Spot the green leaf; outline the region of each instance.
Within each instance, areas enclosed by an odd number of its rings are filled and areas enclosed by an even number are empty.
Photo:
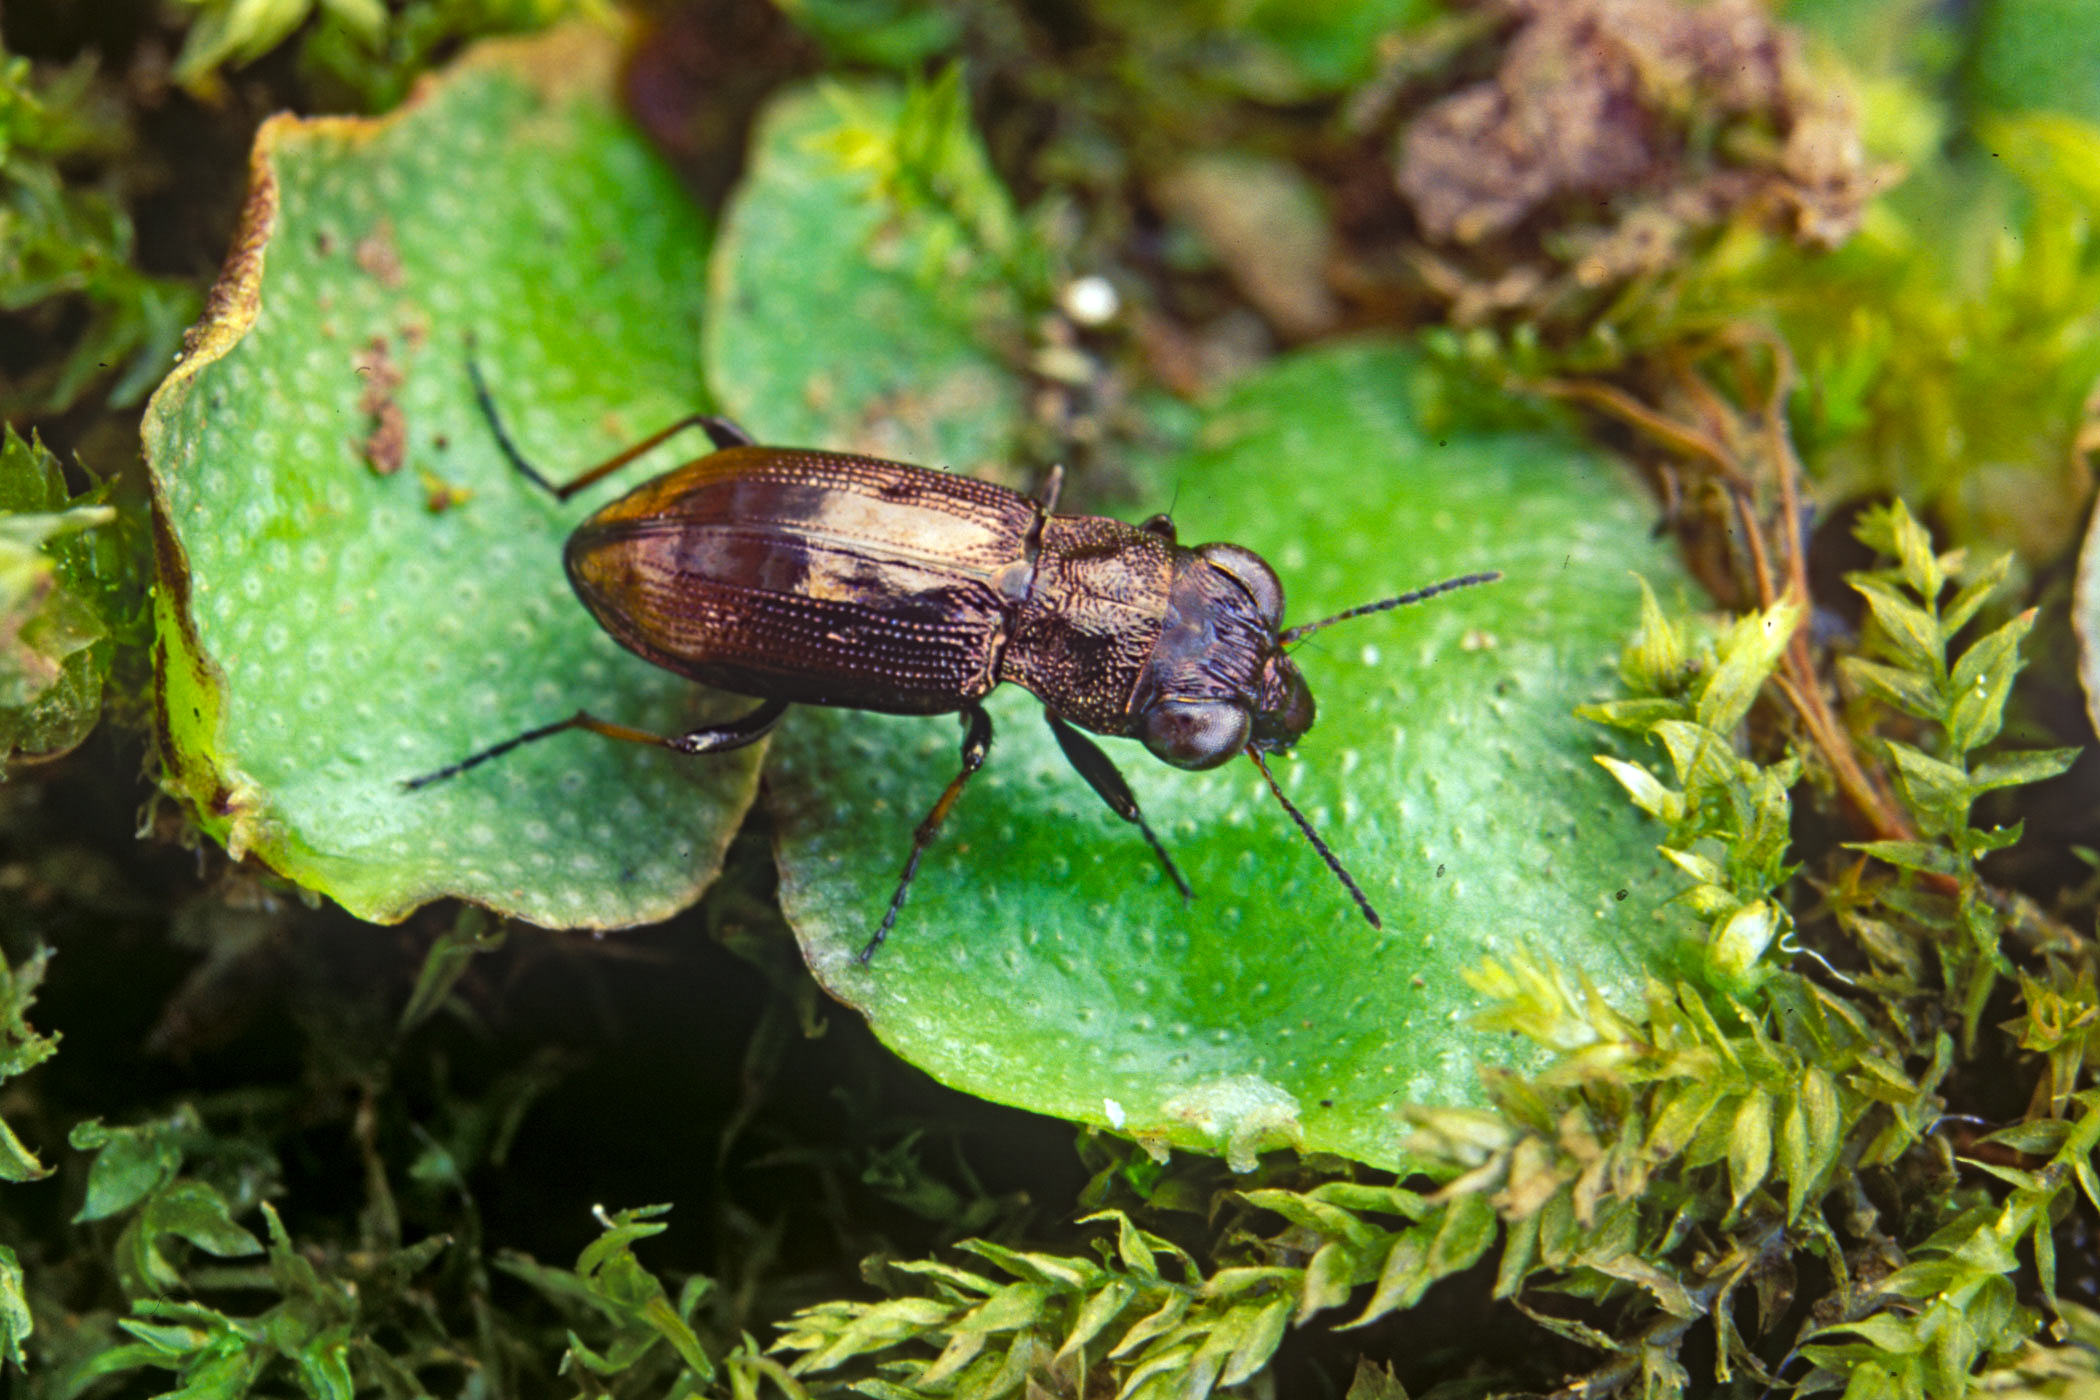
[[[2076,747],[2003,753],[1976,763],[1969,776],[1971,790],[1976,793],[2046,781],[2068,771],[2081,751]]]
[[[1636,575],[1641,591],[1640,623],[1620,656],[1620,674],[1629,689],[1637,696],[1666,696],[1681,691],[1691,671],[1691,658],[1683,632],[1663,611],[1647,579]]]
[[[1747,712],[1793,636],[1800,620],[1801,608],[1790,600],[1782,600],[1761,614],[1751,614],[1738,618],[1718,644],[1718,665],[1700,692],[1693,716],[1699,724],[1722,734],[1731,732]]]
[[[1682,794],[1666,787],[1643,767],[1608,755],[1596,755],[1595,760],[1613,775],[1638,807],[1666,823],[1674,824],[1684,816],[1684,799]]]
[[[1661,549],[1627,560],[1646,507],[1581,451],[1554,437],[1424,432],[1409,406],[1440,391],[1407,351],[1353,344],[1280,361],[1218,408],[1205,443],[1162,475],[1182,484],[1182,538],[1243,542],[1277,565],[1297,620],[1475,568],[1502,567],[1505,582],[1321,633],[1300,651],[1322,718],[1277,776],[1389,921],[1371,930],[1245,762],[1200,774],[1167,770],[1128,742],[1104,741],[1197,895],[1182,907],[1141,841],[1070,771],[1028,696],[1007,689],[992,696],[993,751],[926,857],[892,939],[868,967],[854,960],[891,897],[912,829],[957,769],[954,722],[799,709],[785,721],[768,776],[787,910],[817,976],[907,1059],[971,1093],[1251,1162],[1253,1152],[1288,1143],[1393,1165],[1400,1139],[1388,1102],[1481,1102],[1480,1065],[1536,1062],[1537,1051],[1467,1026],[1485,1000],[1460,974],[1534,929],[1556,929],[1555,960],[1631,1006],[1651,957],[1685,928],[1659,909],[1672,889],[1648,828],[1589,757],[1598,733],[1571,718],[1575,702],[1612,682],[1603,669],[1638,602],[1625,566],[1677,580]]]
[[[37,1180],[50,1175],[51,1169],[43,1165],[39,1159],[22,1144],[10,1126],[0,1120],[0,1179],[18,1183]]]
[[[228,1202],[213,1186],[198,1180],[177,1180],[151,1202],[144,1214],[144,1229],[151,1234],[172,1234],[217,1257],[239,1257],[263,1253],[263,1246],[253,1235],[232,1220]]]
[[[1884,740],[1883,745],[1890,758],[1906,806],[1917,815],[1927,834],[1938,835],[1961,830],[1974,795],[1965,769],[1934,758],[1899,740]]]
[[[1956,752],[1965,753],[1990,742],[1999,732],[2004,704],[2020,667],[2018,645],[2035,624],[2036,612],[2032,608],[1980,639],[1963,654],[1951,672],[1948,689],[1951,699],[1947,721],[1948,741]]]
[[[1660,741],[1671,758],[1681,784],[1687,792],[1702,788],[1727,788],[1742,764],[1726,736],[1702,724],[1678,720],[1665,720],[1654,726],[1652,737]]]
[[[1903,668],[1924,675],[1938,676],[1943,665],[1944,641],[1943,635],[1931,615],[1904,597],[1887,583],[1873,576],[1854,574],[1847,579],[1867,602],[1874,619],[1880,626],[1883,639]]]
[[[111,524],[116,511],[91,499],[73,504],[56,461],[36,440],[24,441],[10,425],[0,432],[0,773],[13,757],[44,758],[64,753],[84,739],[100,716],[102,687],[109,661],[108,630],[90,602],[68,577],[60,556],[68,537]]]
[[[506,940],[507,930],[500,925],[492,929],[483,910],[463,908],[452,927],[437,937],[428,950],[414,986],[397,1023],[402,1033],[414,1028],[438,1010],[476,955],[500,950]]]
[[[307,19],[315,0],[199,0],[204,11],[191,26],[173,72],[178,83],[199,84],[223,63],[248,63],[274,47]]]
[[[21,1344],[34,1333],[34,1318],[27,1299],[24,1276],[15,1249],[0,1244],[0,1356],[20,1371],[27,1367]]]
[[[108,1128],[93,1119],[74,1127],[68,1141],[77,1150],[94,1150],[97,1154],[90,1167],[83,1205],[73,1218],[76,1224],[111,1217],[126,1211],[173,1179],[183,1160],[177,1135],[187,1126],[183,1121],[128,1128]]]
[[[124,189],[127,155],[135,155],[141,134],[111,121],[114,84],[90,82],[92,63],[37,63],[0,51],[0,184],[6,204],[6,238],[0,242],[0,309],[9,313],[14,342],[29,348],[64,324],[39,364],[35,350],[12,360],[0,393],[0,408],[10,420],[29,414],[57,415],[73,406],[96,381],[116,376],[104,400],[109,407],[129,407],[165,371],[201,301],[190,276],[155,278],[140,271],[128,206],[136,203],[137,191]]]
[[[1856,537],[1879,553],[1895,559],[1907,585],[1928,603],[1934,602],[1946,580],[1929,535],[1901,499],[1883,506],[1873,507],[1863,512],[1855,528]]]
[[[900,156],[894,143],[907,98],[892,85],[837,83],[791,90],[773,100],[757,126],[749,168],[726,212],[710,278],[713,300],[705,331],[709,380],[717,395],[762,442],[829,447],[993,477],[1012,470],[1012,441],[1024,408],[1024,386],[992,346],[1025,338],[1021,304],[996,254],[935,206],[895,207],[882,180]],[[946,141],[959,185],[992,182],[981,147],[967,128]]]
[[[2010,113],[2053,109],[2100,123],[2100,50],[2083,40],[2100,26],[2100,4],[2092,0],[1992,0],[1978,8],[1972,62],[1965,67],[1973,98],[1985,107]]]
[[[579,27],[481,48],[399,114],[377,121],[274,119],[259,134],[246,226],[193,351],[155,396],[143,430],[158,514],[166,529],[157,607],[167,782],[210,834],[370,919],[397,919],[429,899],[454,894],[548,926],[619,926],[668,916],[705,888],[754,790],[758,748],[698,761],[585,733],[564,734],[427,789],[405,792],[402,781],[583,707],[616,721],[668,734],[715,710],[689,684],[619,649],[570,593],[561,565],[561,538],[612,486],[562,507],[509,468],[475,402],[465,363],[469,335],[521,449],[562,478],[703,404],[698,348],[704,231],[673,177],[615,112],[612,37]]]
[[[1761,958],[1773,941],[1789,924],[1777,903],[1758,898],[1731,912],[1714,932],[1709,948],[1708,965],[1721,984],[1732,989],[1746,990],[1758,981]]]
[[[2000,555],[1977,572],[1941,611],[1941,629],[1944,636],[1951,639],[1970,621],[1983,604],[2003,583],[2010,569],[2014,557],[2010,552]]]
[[[1848,849],[1857,850],[1899,868],[1940,875],[1957,876],[1963,872],[1957,855],[1946,847],[1928,842],[1891,840],[1846,844]]]
[[[1847,679],[1867,694],[1919,718],[1935,721],[1944,719],[1944,706],[1939,687],[1930,676],[1912,670],[1885,665],[1854,656],[1841,656],[1837,662]]]
[[[1251,1377],[1266,1364],[1275,1351],[1292,1316],[1295,1299],[1287,1292],[1279,1291],[1265,1302],[1234,1310],[1233,1317],[1239,1320],[1231,1353],[1219,1375],[1218,1384],[1225,1387],[1235,1386]]]
[[[854,61],[899,69],[914,68],[953,46],[963,30],[960,13],[935,7],[922,0],[778,0],[781,11],[838,56]]]
[[[1769,1170],[1772,1157],[1774,1104],[1768,1092],[1760,1087],[1745,1095],[1736,1112],[1729,1137],[1728,1158],[1733,1209],[1739,1210],[1747,1198],[1763,1181]]]
[[[1659,852],[1692,879],[1705,885],[1724,886],[1728,883],[1728,877],[1722,867],[1708,857],[1694,852],[1662,847]]]

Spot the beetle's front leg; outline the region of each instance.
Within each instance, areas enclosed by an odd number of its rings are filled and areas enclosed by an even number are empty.
[[[983,765],[993,737],[990,717],[980,704],[972,703],[961,712],[965,733],[961,748],[962,768],[914,832],[912,847],[895,893],[877,930],[858,955],[858,962],[866,964],[886,939],[905,901],[908,889],[916,874],[924,851],[935,837],[967,782]]]
[[[1131,790],[1108,756],[1088,737],[1069,723],[1046,709],[1045,716],[1065,756],[1115,813],[1138,827],[1184,900],[1192,898],[1192,890],[1141,813]]]
[[[739,718],[668,736],[613,723],[582,711],[557,722],[531,729],[435,771],[402,782],[411,791],[457,775],[526,744],[573,729],[583,729],[617,740],[662,746],[684,754],[698,755],[725,752],[749,745],[770,732],[786,710],[788,701],[768,700]]]

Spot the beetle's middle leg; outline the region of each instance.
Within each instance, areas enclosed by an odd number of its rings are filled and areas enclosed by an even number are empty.
[[[914,832],[912,847],[895,893],[877,930],[858,955],[858,962],[866,964],[887,938],[905,901],[908,889],[916,874],[925,850],[935,837],[960,795],[965,784],[982,766],[988,753],[992,737],[990,717],[980,704],[972,703],[961,712],[965,730],[961,750],[962,768]]]
[[[753,445],[753,437],[733,421],[716,415],[695,413],[685,417],[590,468],[565,483],[555,484],[523,456],[504,424],[477,363],[470,355],[466,363],[478,406],[489,425],[499,447],[513,468],[533,483],[563,501],[637,459],[681,431],[696,427],[704,431],[717,449]]]
[[[661,746],[683,754],[698,755],[724,752],[747,746],[767,734],[778,723],[789,702],[769,699],[750,712],[733,720],[669,736],[617,724],[581,711],[565,719],[531,729],[442,768],[404,781],[403,786],[412,791],[457,775],[528,743],[573,729],[583,729],[617,740]]]
[[[1115,813],[1138,827],[1185,901],[1193,897],[1191,888],[1138,808],[1134,795],[1107,755],[1081,731],[1046,709],[1045,716],[1066,758]]]

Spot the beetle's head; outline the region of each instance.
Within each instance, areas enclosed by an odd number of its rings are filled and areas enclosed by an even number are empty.
[[[1256,764],[1276,798],[1376,928],[1382,925],[1368,898],[1271,774],[1264,755],[1289,749],[1313,724],[1316,709],[1307,684],[1285,649],[1310,633],[1337,622],[1406,605],[1455,589],[1498,579],[1496,571],[1464,576],[1282,631],[1283,588],[1266,562],[1243,546],[1214,544],[1179,552],[1163,632],[1147,665],[1134,732],[1162,761],[1186,769],[1214,768],[1243,752]]]
[[[1226,542],[1179,550],[1163,630],[1146,666],[1134,732],[1158,759],[1180,768],[1198,770],[1219,766],[1254,745],[1266,749],[1284,748],[1310,725],[1314,706],[1302,678],[1277,647],[1284,601],[1282,588],[1270,566],[1252,551]]]

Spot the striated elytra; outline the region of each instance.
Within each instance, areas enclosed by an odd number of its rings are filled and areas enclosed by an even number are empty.
[[[685,429],[704,430],[717,450],[641,485],[586,519],[568,539],[564,561],[576,593],[615,640],[652,663],[708,686],[762,701],[744,717],[666,737],[581,712],[522,733],[405,784],[412,789],[455,776],[524,744],[574,728],[690,754],[725,752],[757,741],[793,703],[914,715],[961,713],[962,767],[918,826],[894,895],[859,958],[866,963],[893,928],[923,854],[991,746],[984,696],[1009,681],[1036,695],[1064,755],[1115,813],[1137,826],[1184,899],[1191,891],[1108,756],[1082,731],[1139,739],[1158,758],[1181,769],[1212,769],[1243,753],[1373,926],[1381,920],[1354,879],[1276,783],[1264,756],[1289,749],[1314,723],[1313,697],[1286,648],[1321,627],[1500,578],[1494,570],[1466,575],[1283,630],[1284,591],[1271,567],[1252,551],[1227,542],[1183,547],[1165,514],[1133,526],[1110,518],[1056,514],[1061,468],[1033,498],[984,481],[881,459],[815,450],[760,446],[726,418],[694,414],[558,486],[529,464],[506,433],[479,371],[469,362],[477,398],[506,459],[527,479],[564,501]]]

